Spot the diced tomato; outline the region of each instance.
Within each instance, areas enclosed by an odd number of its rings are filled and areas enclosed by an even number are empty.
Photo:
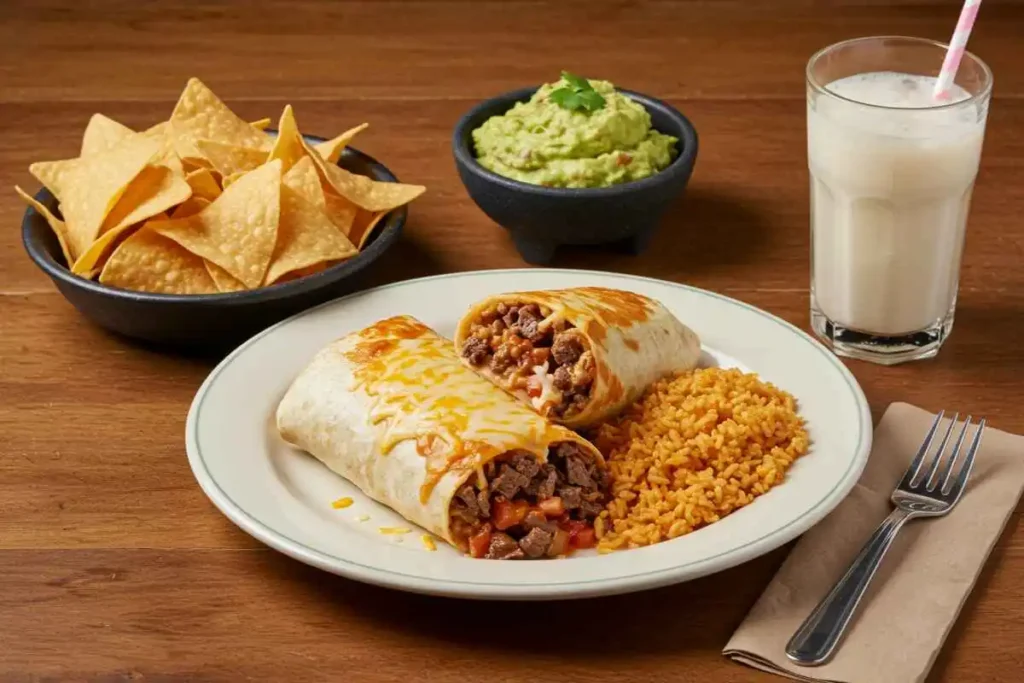
[[[534,398],[540,397],[543,392],[543,383],[540,377],[536,375],[531,375],[527,381],[527,393],[529,397]]]
[[[573,539],[571,539],[571,546],[576,549],[582,549],[591,548],[596,545],[596,531],[592,528],[588,527],[578,531]]]
[[[479,532],[469,538],[469,547],[471,556],[475,558],[481,558],[485,556],[489,547],[492,533],[489,525],[485,525]]]
[[[570,538],[574,540],[581,530],[585,529],[587,526],[586,522],[575,520],[569,520],[561,522],[560,526],[570,533]]]
[[[558,517],[565,513],[565,508],[560,497],[555,496],[539,501],[538,506],[540,509],[547,517],[552,518]]]
[[[529,510],[529,504],[525,501],[509,501],[504,499],[500,499],[493,502],[492,519],[495,527],[500,530],[504,530],[521,523]]]

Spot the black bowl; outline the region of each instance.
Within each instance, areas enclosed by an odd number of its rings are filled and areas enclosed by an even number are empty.
[[[42,216],[31,207],[24,214],[22,232],[25,249],[38,267],[50,277],[63,296],[83,314],[97,324],[120,335],[168,348],[196,352],[217,352],[231,348],[264,328],[304,309],[357,290],[361,282],[361,273],[396,242],[406,220],[408,208],[402,207],[390,213],[378,227],[363,250],[353,258],[312,275],[284,283],[249,291],[207,295],[176,295],[136,292],[106,285],[71,274],[66,265],[57,239]],[[347,147],[339,160],[339,166],[379,181],[397,182],[397,178],[384,166],[366,154]],[[56,214],[58,204],[49,190],[43,189],[34,196]],[[322,142],[321,138],[306,136],[310,143]]]
[[[538,88],[527,88],[510,92],[482,102],[461,118],[453,132],[453,151],[458,172],[471,198],[492,219],[511,233],[518,250],[526,261],[536,264],[549,263],[559,245],[574,245],[618,243],[630,253],[641,253],[649,243],[664,213],[685,188],[691,175],[698,151],[697,133],[688,119],[676,109],[657,99],[627,90],[617,90],[644,106],[651,116],[654,129],[678,138],[678,156],[667,168],[647,178],[604,188],[550,188],[510,179],[487,170],[476,161],[471,132],[491,117],[503,114],[516,103],[528,100]]]

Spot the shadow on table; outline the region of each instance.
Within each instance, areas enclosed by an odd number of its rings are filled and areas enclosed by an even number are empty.
[[[606,246],[584,247],[561,247],[552,265],[556,267],[601,269],[638,273],[653,277],[666,277],[675,273],[697,274],[726,265],[744,265],[752,262],[763,252],[772,235],[768,218],[763,208],[748,198],[724,189],[696,187],[688,190],[673,206],[664,218],[649,247],[641,255],[624,254]]]
[[[316,600],[385,630],[415,640],[448,643],[461,649],[472,649],[475,658],[486,659],[492,650],[496,658],[516,657],[517,653],[536,659],[580,660],[580,665],[594,664],[604,658],[620,660],[625,656],[688,651],[720,651],[785,557],[785,550],[779,550],[746,564],[709,577],[671,587],[620,596],[568,601],[538,602],[503,602],[459,600],[409,594],[360,584],[303,566],[296,571],[295,563],[285,558],[269,566],[282,574],[271,579],[290,583],[289,590],[313,593]]]
[[[975,297],[969,294],[961,297],[957,307],[953,331],[937,359],[954,365],[966,373],[979,370],[996,369],[1003,371],[1017,370],[1019,375],[1024,373],[1024,354],[1020,353],[1019,340],[1024,338],[1024,298],[1014,294],[993,303],[990,295]]]

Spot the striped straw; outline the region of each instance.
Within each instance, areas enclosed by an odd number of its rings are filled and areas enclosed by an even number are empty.
[[[949,100],[951,96],[951,88],[966,48],[967,43],[981,4],[981,0],[965,0],[956,28],[951,39],[938,77],[936,81],[933,93],[934,99],[940,101]]]

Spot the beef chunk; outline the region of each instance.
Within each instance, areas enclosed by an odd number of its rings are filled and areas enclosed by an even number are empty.
[[[598,502],[583,500],[579,509],[581,516],[588,519],[597,517],[603,509],[603,506]]]
[[[531,480],[541,469],[541,463],[532,454],[519,453],[514,456],[511,461],[512,467],[521,474]]]
[[[553,374],[553,383],[556,388],[564,392],[570,390],[572,387],[572,379],[570,371],[565,367],[559,366]]]
[[[553,533],[540,527],[535,527],[529,531],[529,533],[519,541],[519,546],[526,555],[531,558],[537,558],[543,556],[547,550],[553,538]]]
[[[556,335],[552,347],[552,352],[555,359],[556,363],[562,366],[568,366],[574,364],[579,359],[583,352],[584,348],[578,332],[573,330],[560,333]]]
[[[517,324],[519,317],[519,308],[516,306],[508,306],[506,312],[502,314],[502,319],[508,328]],[[500,305],[499,310],[500,312]]]
[[[463,357],[467,358],[472,365],[480,365],[485,361],[489,351],[489,346],[487,341],[474,336],[472,336],[464,342],[461,353]]]
[[[539,324],[542,319],[538,307],[532,304],[523,307],[519,312],[518,324],[521,336],[533,342],[539,342],[547,335],[543,332],[540,332],[538,328]]]
[[[554,493],[557,480],[556,468],[551,463],[544,463],[525,488],[525,492],[540,499],[548,498]]]
[[[511,536],[502,532],[495,532],[491,537],[487,553],[484,555],[488,559],[517,559],[522,558],[524,554],[519,545]]]
[[[555,455],[559,458],[567,458],[570,456],[580,457],[584,452],[583,448],[578,443],[571,441],[567,441],[558,444],[555,448]]]
[[[465,508],[469,511],[471,515],[479,516],[480,508],[477,497],[476,492],[471,484],[466,484],[459,489],[456,495],[459,500],[465,504]]]
[[[520,490],[528,484],[530,480],[519,472],[506,465],[503,464],[500,475],[491,482],[491,489],[511,500]]]
[[[541,482],[537,486],[536,496],[540,500],[553,496],[557,485],[558,473],[553,467]]]
[[[566,458],[566,472],[569,483],[588,489],[593,489],[597,487],[591,476],[583,459],[576,455],[571,455]]]
[[[536,527],[545,527],[550,524],[547,520],[547,517],[541,512],[537,510],[530,510],[521,524],[527,529],[532,529]]]
[[[454,518],[465,522],[471,526],[477,525],[480,521],[479,514],[475,512],[472,512],[462,505],[457,504],[452,506],[449,514]]]
[[[478,524],[481,519],[489,518],[490,508],[487,492],[476,491],[472,484],[466,484],[457,491],[455,504],[451,507],[451,514],[456,518],[467,522],[472,525]]]
[[[584,405],[588,402],[589,396],[585,394],[582,393],[578,394],[574,394],[571,399],[572,405],[577,409],[582,409]]]
[[[562,500],[565,508],[570,510],[579,508],[583,500],[581,492],[579,488],[574,486],[565,486],[559,489],[559,496]]]
[[[490,369],[497,374],[503,373],[507,368],[515,363],[507,346],[501,345],[495,352],[489,364]]]

